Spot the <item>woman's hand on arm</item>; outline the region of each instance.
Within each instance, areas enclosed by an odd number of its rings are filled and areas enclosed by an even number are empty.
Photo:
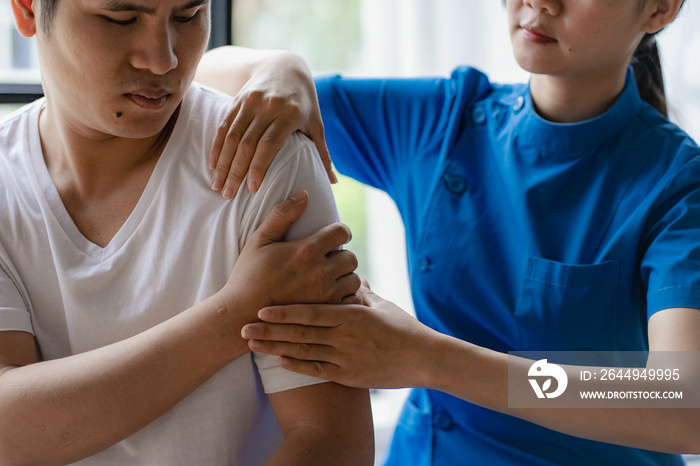
[[[429,362],[424,360],[425,350],[439,334],[426,326],[391,302],[384,300],[375,294],[364,283],[358,294],[363,304],[319,305],[296,305],[269,307],[261,310],[258,315],[263,322],[246,325],[241,333],[249,342],[249,347],[255,351],[281,356],[280,365],[289,370],[334,381],[343,385],[366,388],[397,388],[421,385],[425,376],[424,368]]]
[[[265,322],[246,325],[241,332],[255,351],[281,356],[280,364],[290,370],[331,380],[350,386],[373,388],[420,387],[440,390],[481,406],[515,416],[563,433],[592,440],[670,453],[700,453],[700,422],[695,409],[681,408],[526,408],[510,408],[508,402],[508,355],[480,347],[431,330],[392,304],[373,294],[364,302],[369,306],[280,306],[260,310],[259,317]],[[655,314],[648,323],[651,352],[700,352],[700,309],[669,309]],[[684,390],[697,390],[699,382],[697,373],[689,373]],[[565,366],[571,386],[579,375],[579,366]],[[523,359],[518,362],[525,374],[534,362]],[[368,289],[363,288],[360,294],[367,298]]]
[[[220,47],[205,54],[195,79],[199,82],[226,93],[234,97],[232,108],[220,125],[209,158],[209,167],[213,170],[212,189],[223,192],[224,197],[231,198],[235,195],[246,174],[248,178],[247,186],[250,192],[257,191],[275,155],[292,133],[298,130],[307,135],[317,147],[330,181],[336,182],[324,136],[324,130],[314,83],[310,70],[302,58],[289,52],[251,50],[238,47]]]

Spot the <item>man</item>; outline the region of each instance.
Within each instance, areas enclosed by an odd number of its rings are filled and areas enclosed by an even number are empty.
[[[336,214],[329,187],[312,143],[297,134],[282,148],[281,157],[255,195],[240,193],[233,202],[223,200],[209,189],[204,155],[229,104],[212,91],[190,84],[209,37],[209,0],[11,0],[17,27],[24,36],[36,36],[46,97],[8,117],[0,129],[0,464],[140,464],[163,465],[294,464],[363,464],[373,462],[372,424],[367,393],[283,371],[272,357],[250,355],[239,331],[265,305],[295,301],[348,302],[359,286],[353,254],[336,250],[350,238],[346,228],[333,222]]]

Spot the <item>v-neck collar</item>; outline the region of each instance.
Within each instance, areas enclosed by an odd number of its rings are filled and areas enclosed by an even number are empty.
[[[104,247],[99,246],[88,239],[83,235],[75,224],[62,201],[56,187],[51,178],[44,160],[39,131],[39,114],[46,105],[45,98],[38,102],[32,110],[32,114],[29,119],[30,125],[28,129],[28,144],[32,166],[38,190],[37,196],[45,202],[45,211],[50,212],[67,237],[79,251],[98,262],[106,261],[121,249],[138,228],[146,214],[174,158],[178,156],[177,149],[188,125],[188,117],[191,100],[192,86],[183,100],[177,120],[167,143],[160,156],[144,190],[132,212],[109,243]]]

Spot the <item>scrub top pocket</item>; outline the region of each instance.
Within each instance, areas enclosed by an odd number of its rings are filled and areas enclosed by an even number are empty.
[[[521,294],[515,314],[520,342],[520,350],[573,351],[612,350],[614,345],[619,287],[619,261],[607,261],[590,265],[572,265],[540,258],[530,257],[528,262]]]

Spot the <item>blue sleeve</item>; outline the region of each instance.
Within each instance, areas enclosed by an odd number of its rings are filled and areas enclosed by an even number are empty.
[[[482,73],[470,68],[463,68],[455,71],[451,78],[395,79],[351,79],[338,76],[317,77],[316,82],[327,141],[333,161],[340,172],[367,184],[392,194],[396,187],[396,180],[405,178],[405,171],[409,170],[412,162],[423,154],[439,152],[451,127],[459,118],[465,102],[473,99],[488,87],[488,81]]]
[[[682,169],[666,187],[663,201],[656,214],[652,214],[653,227],[650,242],[643,255],[641,263],[642,279],[647,291],[647,318],[663,309],[681,307],[700,308],[700,156],[693,159]]]

